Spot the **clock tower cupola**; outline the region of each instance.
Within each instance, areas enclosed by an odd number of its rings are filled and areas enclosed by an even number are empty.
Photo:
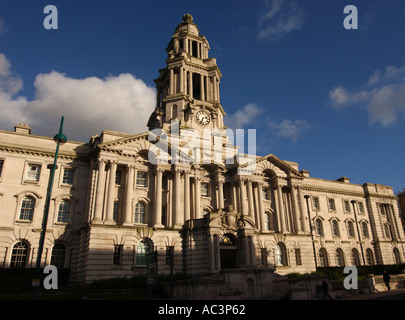
[[[169,132],[172,122],[179,123],[180,128],[194,129],[200,132],[205,129],[215,130],[224,128],[223,118],[225,114],[220,101],[220,91],[219,86],[222,75],[216,63],[216,59],[209,57],[210,46],[205,36],[201,34],[191,15],[187,13],[183,16],[183,20],[177,27],[166,49],[167,53],[166,68],[159,70],[159,77],[155,79],[157,94],[156,107],[148,122],[149,130],[160,127]]]

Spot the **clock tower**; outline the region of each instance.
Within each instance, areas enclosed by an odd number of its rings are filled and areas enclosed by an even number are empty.
[[[155,80],[157,92],[156,107],[149,120],[148,125],[149,130],[161,128],[170,134],[174,122],[179,129],[196,130],[201,137],[205,128],[213,131],[222,131],[224,127],[223,118],[225,114],[220,102],[220,93],[219,86],[222,75],[216,63],[216,59],[208,57],[210,46],[204,35],[200,35],[200,32],[191,15],[185,14],[182,22],[177,27],[166,49],[167,53],[166,68],[159,70],[159,76]]]

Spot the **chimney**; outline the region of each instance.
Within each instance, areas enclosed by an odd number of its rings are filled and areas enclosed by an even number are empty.
[[[14,132],[18,133],[27,134],[27,135],[31,134],[31,127],[27,124],[19,123],[14,126]]]

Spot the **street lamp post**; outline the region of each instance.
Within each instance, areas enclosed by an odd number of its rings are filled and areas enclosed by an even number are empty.
[[[54,181],[55,171],[57,167],[57,159],[59,151],[59,145],[67,142],[67,138],[63,133],[63,128],[64,116],[61,117],[60,128],[59,133],[54,136],[54,141],[57,143],[54,160],[54,163],[47,166],[48,169],[50,169],[50,176],[49,178],[47,192],[43,218],[42,223],[42,228],[39,241],[38,254],[37,254],[35,278],[33,280],[33,297],[35,300],[36,294],[36,290],[39,285],[41,259],[42,255],[45,237],[48,217],[53,183]]]
[[[309,195],[304,195],[305,200],[306,198],[307,210],[309,222],[310,230],[312,241],[313,252],[315,261],[315,266],[317,269],[317,262],[315,246],[314,242],[313,229],[311,221],[309,206],[308,199],[309,199]]]

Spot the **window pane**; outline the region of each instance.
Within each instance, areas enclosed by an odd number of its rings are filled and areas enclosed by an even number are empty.
[[[51,262],[50,264],[55,266],[58,268],[64,268],[65,266],[66,249],[65,245],[61,244],[57,244],[52,248]]]
[[[145,205],[142,203],[137,203],[135,207],[135,215],[134,222],[137,223],[144,223],[145,209]]]
[[[65,184],[73,185],[74,179],[74,175],[75,171],[76,170],[68,168],[70,169],[65,168],[64,171],[63,175],[63,179],[62,183]]]
[[[10,268],[25,268],[28,252],[28,244],[20,241],[21,242],[16,243],[13,248],[12,253],[10,264]]]
[[[137,172],[137,176],[136,185],[138,186],[142,186],[146,187],[146,183],[147,179],[146,181],[147,176],[146,172]]]
[[[139,265],[146,265],[146,260],[147,256],[151,251],[151,247],[148,241],[147,240],[143,240],[138,243],[136,257],[136,264]]]
[[[19,219],[22,220],[32,221],[33,213],[34,209],[35,201],[32,197],[27,197],[23,199],[21,206],[20,214]]]
[[[41,166],[39,165],[29,165],[26,178],[28,180],[39,181],[39,178]]]
[[[58,215],[57,220],[57,222],[67,223],[69,222],[70,208],[70,201],[62,200],[59,205]]]
[[[116,222],[118,222],[119,214],[119,202],[114,202],[113,213],[113,220]]]
[[[208,194],[208,184],[206,183],[201,183],[201,196],[206,196],[207,198]]]

